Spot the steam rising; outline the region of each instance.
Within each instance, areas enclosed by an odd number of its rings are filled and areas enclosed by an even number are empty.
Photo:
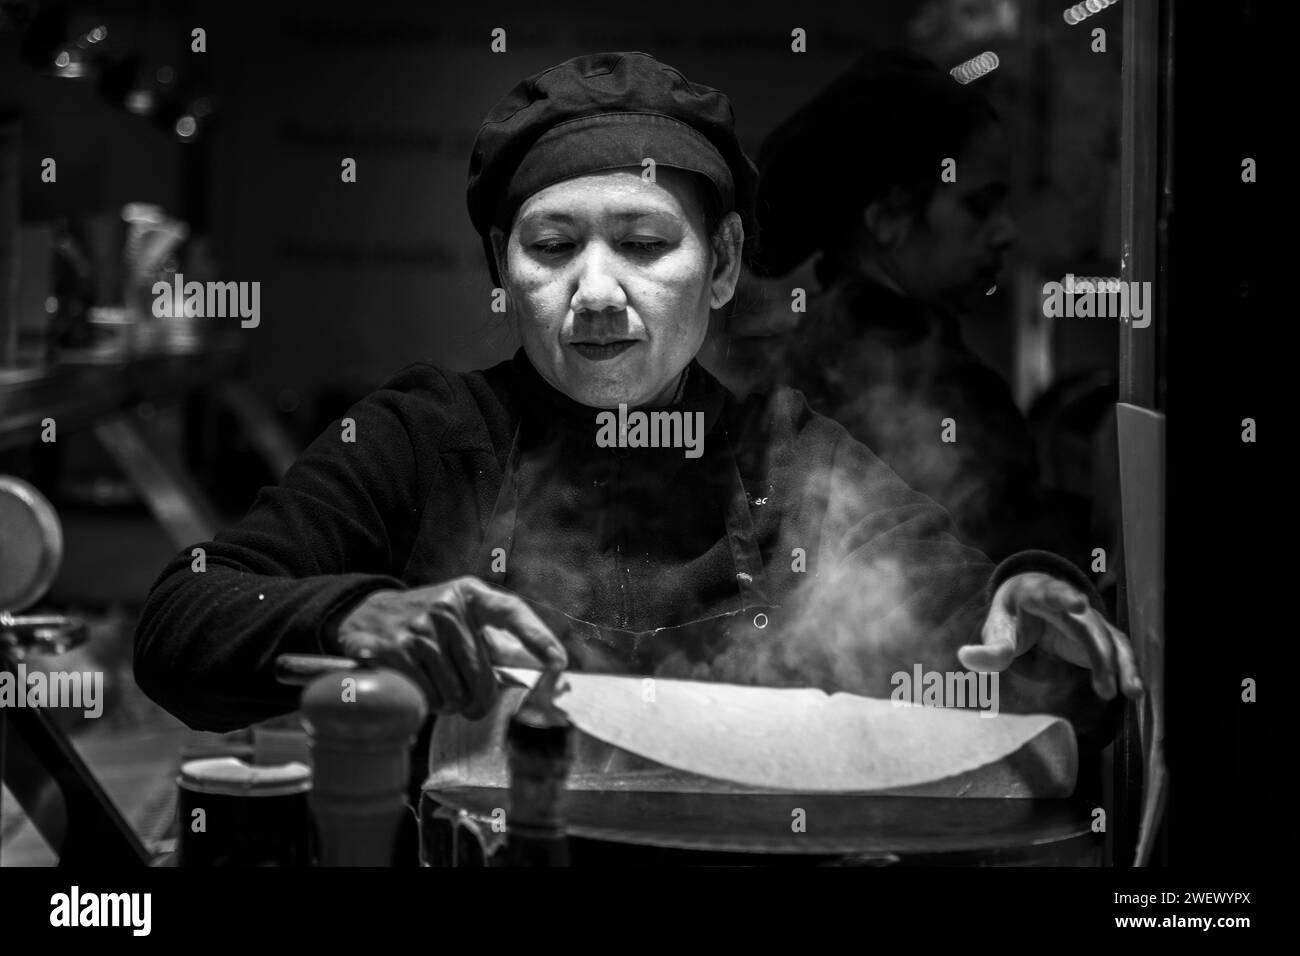
[[[768,686],[809,686],[889,699],[896,672],[963,672],[956,652],[961,645],[978,642],[986,612],[985,589],[993,564],[977,549],[965,545],[949,514],[908,485],[944,488],[963,525],[972,525],[989,508],[987,474],[981,474],[981,454],[995,438],[980,433],[975,421],[963,421],[960,407],[938,407],[916,399],[917,391],[893,383],[909,381],[905,369],[887,367],[897,356],[873,356],[883,367],[874,385],[853,391],[849,382],[831,382],[843,395],[853,395],[843,414],[868,425],[892,451],[891,469],[867,449],[841,434],[835,456],[818,464],[808,461],[776,506],[821,515],[807,541],[783,542],[807,549],[807,572],[789,576],[771,597],[781,604],[766,628],[753,627],[751,610],[724,624],[730,637],[711,658],[686,647],[657,660],[651,671],[660,676]],[[534,600],[581,616],[583,607],[609,607],[612,594],[595,594],[587,559],[570,559],[560,546],[568,528],[587,527],[590,518],[576,496],[551,513],[559,519],[559,536],[522,536],[515,541],[510,560],[511,586]],[[1003,675],[1001,708],[1004,712],[1055,711],[1047,693],[1048,682]],[[623,489],[624,498],[606,505],[639,514],[645,507],[681,509],[683,503],[663,502],[661,488]],[[544,454],[535,461],[531,482],[565,485],[559,471],[575,467],[580,457],[547,460]],[[940,439],[944,418],[956,419],[957,442],[947,444]],[[681,605],[676,624],[702,616],[706,609]],[[789,552],[769,555],[769,568],[777,575]],[[615,667],[612,658],[593,669]],[[624,561],[649,560],[628,553]],[[604,627],[627,626],[607,619]]]

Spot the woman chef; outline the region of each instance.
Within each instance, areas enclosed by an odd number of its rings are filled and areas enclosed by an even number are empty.
[[[275,682],[274,658],[285,652],[371,653],[419,682],[436,713],[482,717],[498,696],[497,663],[822,686],[887,697],[896,670],[1002,671],[1002,704],[1065,713],[1084,731],[1106,711],[1105,701],[1142,692],[1129,641],[1103,618],[1089,580],[1071,564],[1046,552],[1021,552],[996,566],[955,538],[946,512],[908,487],[838,425],[809,411],[798,392],[780,390],[740,402],[696,363],[710,314],[733,294],[757,176],[737,140],[730,101],[643,53],[580,56],[520,82],[488,116],[473,144],[468,207],[524,343],[512,359],[483,371],[456,373],[416,361],[350,410],[355,442],[334,428],[317,438],[277,487],[263,488],[244,520],[207,543],[203,571],[187,549],[164,570],[151,589],[136,635],[136,675],[147,693],[194,728],[229,730],[296,709],[298,691]],[[698,458],[677,448],[598,442],[598,413],[623,406],[696,416],[704,440]]]

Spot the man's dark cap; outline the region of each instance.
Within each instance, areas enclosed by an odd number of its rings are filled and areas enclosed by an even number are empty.
[[[508,229],[519,206],[531,195],[548,186],[579,175],[622,167],[643,167],[643,160],[700,174],[713,184],[724,212],[737,211],[749,236],[755,231],[754,202],[758,179],[756,167],[744,152],[737,137],[732,104],[722,91],[688,81],[680,72],[641,52],[587,54],[570,60],[523,80],[498,103],[478,130],[471,156],[467,195],[470,219],[483,240],[494,284],[500,285],[488,233],[493,225]]]

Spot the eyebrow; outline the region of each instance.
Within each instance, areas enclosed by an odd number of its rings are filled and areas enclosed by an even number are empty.
[[[655,216],[663,216],[676,220],[682,218],[670,210],[666,209],[651,209],[647,209],[619,211],[603,214],[601,218],[606,218],[621,222],[632,221],[643,218]],[[561,211],[531,212],[520,220],[520,224],[540,222],[554,222],[564,224],[572,224],[578,219],[571,214]]]

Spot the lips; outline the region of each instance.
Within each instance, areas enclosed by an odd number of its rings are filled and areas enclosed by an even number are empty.
[[[571,343],[570,347],[580,355],[591,361],[607,361],[613,359],[637,344],[637,340],[621,340],[602,344],[581,342]]]

